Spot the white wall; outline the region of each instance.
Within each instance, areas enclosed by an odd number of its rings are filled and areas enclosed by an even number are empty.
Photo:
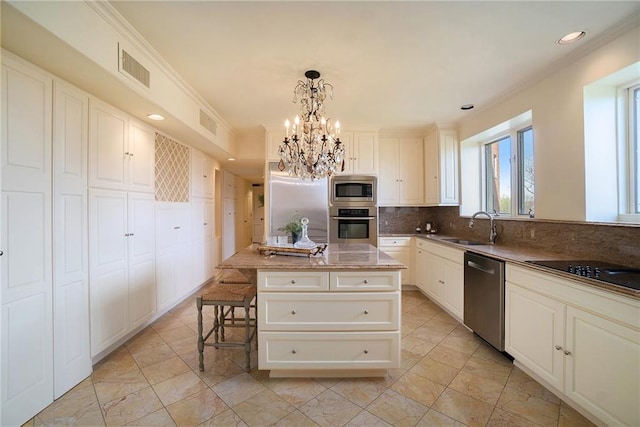
[[[459,139],[463,140],[505,121],[527,110],[531,110],[535,139],[535,155],[536,217],[546,219],[587,220],[586,205],[585,163],[583,105],[583,92],[584,86],[640,60],[640,25],[636,19],[634,26],[625,33],[544,79],[492,105],[480,109],[458,124]]]

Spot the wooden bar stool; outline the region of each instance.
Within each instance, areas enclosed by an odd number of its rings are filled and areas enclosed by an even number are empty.
[[[199,367],[200,371],[204,371],[204,346],[211,346],[215,348],[228,347],[244,347],[246,356],[246,371],[250,372],[250,360],[251,342],[257,332],[257,304],[251,302],[257,297],[257,291],[254,285],[246,283],[241,284],[215,283],[205,289],[202,295],[196,299],[196,303],[198,311],[198,337]],[[214,309],[214,321],[212,329],[203,337],[203,324],[202,307],[206,305],[212,305]],[[225,341],[225,327],[245,328],[244,341]],[[244,317],[236,317],[233,310],[237,307],[244,307]],[[213,333],[214,342],[206,342]],[[252,318],[251,314],[252,307],[254,311]]]

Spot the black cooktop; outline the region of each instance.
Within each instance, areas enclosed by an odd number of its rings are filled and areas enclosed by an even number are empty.
[[[591,260],[573,260],[569,261],[526,261],[529,263],[597,280],[633,289],[640,290],[640,269]]]

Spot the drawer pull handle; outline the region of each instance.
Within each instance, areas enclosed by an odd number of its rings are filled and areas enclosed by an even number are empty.
[[[556,345],[555,348],[557,350],[562,350],[562,347],[558,345]]]
[[[369,311],[365,309],[364,312],[365,315],[368,315],[369,313]]]
[[[294,349],[292,349],[291,353],[294,354],[296,354],[298,352]]]
[[[294,311],[293,309],[291,312],[292,315],[295,315],[296,313],[295,309]]]
[[[567,350],[564,350],[564,354],[567,355],[571,355],[571,352]]]
[[[364,354],[368,354],[369,353],[368,349],[364,349]]]
[[[296,282],[296,281],[292,279],[291,282],[291,284],[295,284]]]
[[[364,284],[368,284],[368,280],[366,278],[364,281]]]

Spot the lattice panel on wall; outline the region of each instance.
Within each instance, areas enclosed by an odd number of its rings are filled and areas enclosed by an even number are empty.
[[[157,201],[180,202],[189,202],[189,148],[163,135],[156,133],[155,142],[155,198]]]

